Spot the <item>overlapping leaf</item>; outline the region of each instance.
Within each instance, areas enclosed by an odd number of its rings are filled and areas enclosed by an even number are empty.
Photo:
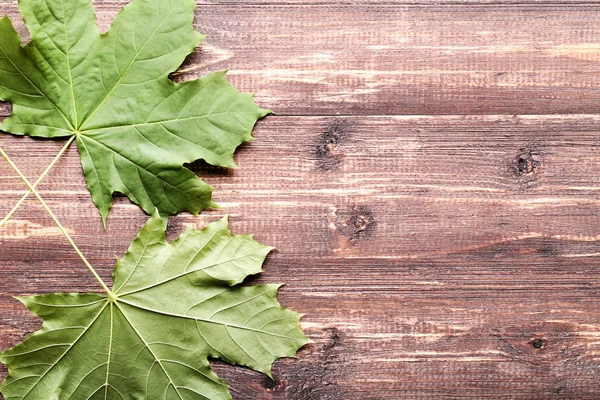
[[[217,221],[201,231],[189,230],[171,244],[167,243],[160,216],[156,214],[142,230],[123,259],[118,261],[114,271],[114,288],[111,295],[91,294],[59,294],[25,297],[20,300],[34,313],[45,320],[42,328],[17,347],[0,354],[0,360],[9,367],[9,376],[0,387],[5,399],[115,399],[231,399],[226,384],[211,371],[208,357],[218,358],[269,374],[273,361],[280,357],[291,357],[308,341],[299,327],[299,315],[281,307],[276,300],[278,285],[237,286],[247,275],[260,273],[262,263],[271,248],[257,243],[249,236],[236,236],[229,233],[226,220]]]
[[[204,38],[192,28],[195,0],[134,0],[120,11],[108,33],[99,35],[91,0],[19,0],[19,7],[33,38],[24,48],[8,17],[0,20],[0,100],[13,102],[13,114],[0,125],[0,129],[9,133],[43,138],[76,137],[87,185],[105,223],[112,204],[113,192],[123,193],[150,214],[157,208],[164,217],[186,210],[195,214],[205,208],[213,207],[211,187],[182,165],[202,158],[214,166],[234,167],[232,154],[240,143],[251,140],[251,131],[256,121],[269,112],[256,106],[250,94],[241,94],[229,85],[223,73],[214,73],[197,80],[175,84],[167,77]]]

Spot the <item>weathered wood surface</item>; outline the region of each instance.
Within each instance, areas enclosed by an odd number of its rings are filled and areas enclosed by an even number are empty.
[[[168,235],[175,238],[188,224],[201,226],[227,213],[235,233],[254,233],[257,239],[277,247],[258,282],[287,282],[279,297],[284,305],[304,314],[303,326],[314,342],[299,352],[299,359],[276,362],[273,381],[251,371],[215,363],[218,373],[231,384],[234,398],[310,400],[472,398],[509,399],[600,399],[600,162],[600,4],[582,1],[539,1],[499,3],[487,0],[424,2],[270,1],[199,2],[197,25],[209,37],[176,79],[193,78],[211,70],[231,68],[230,79],[241,90],[255,91],[258,102],[279,112],[257,124],[256,141],[243,147],[235,156],[240,169],[231,172],[195,165],[195,170],[216,188],[215,198],[225,209],[196,216],[182,215],[173,218]],[[0,347],[4,349],[24,339],[40,325],[11,295],[65,291],[97,291],[97,285],[36,201],[29,199],[0,236]],[[85,186],[77,153],[73,146],[39,188],[86,255],[108,281],[115,258],[121,255],[147,218],[124,198],[117,200],[105,232]],[[1,135],[0,144],[31,179],[38,177],[62,144]],[[0,216],[4,215],[24,192],[23,185],[6,164],[0,163]],[[100,25],[106,28],[124,0],[96,1]],[[16,0],[0,0],[0,10],[18,22]],[[10,106],[0,105],[0,116],[9,115]]]

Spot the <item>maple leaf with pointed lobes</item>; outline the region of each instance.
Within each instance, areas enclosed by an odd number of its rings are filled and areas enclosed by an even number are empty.
[[[211,370],[208,358],[218,358],[233,364],[240,364],[270,375],[271,365],[277,358],[295,356],[296,351],[308,342],[299,325],[299,315],[281,307],[276,298],[279,285],[234,286],[250,275],[260,273],[263,261],[272,248],[257,243],[249,236],[231,235],[225,218],[199,231],[188,230],[172,243],[166,243],[161,217],[157,214],[151,218],[114,269],[112,294],[54,294],[19,298],[33,313],[45,320],[42,328],[16,347],[1,354],[0,360],[9,367],[9,376],[0,386],[0,391],[7,399],[115,399],[231,399],[228,388]]]
[[[242,94],[229,85],[224,72],[214,73],[196,80],[175,84],[169,78],[169,73],[175,71],[204,37],[193,29],[194,0],[134,0],[119,12],[108,32],[100,36],[95,20],[94,9],[90,0],[19,0],[20,11],[31,34],[31,41],[23,47],[20,38],[7,16],[0,20],[0,99],[13,103],[13,114],[0,124],[0,130],[13,134],[44,138],[61,138],[75,135],[88,188],[105,224],[112,204],[113,193],[122,193],[151,215],[157,207],[163,217],[187,210],[194,214],[217,205],[212,200],[212,188],[182,165],[201,159],[215,166],[234,167],[233,153],[241,143],[252,139],[251,132],[255,122],[270,112],[257,107],[250,94]]]

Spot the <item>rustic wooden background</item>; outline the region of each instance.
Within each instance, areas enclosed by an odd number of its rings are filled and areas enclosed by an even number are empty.
[[[600,399],[600,17],[600,2],[580,0],[401,0],[250,0],[198,1],[197,28],[209,37],[175,77],[189,80],[210,71],[230,68],[229,78],[240,90],[256,92],[257,102],[278,112],[258,123],[255,141],[237,152],[238,171],[194,167],[215,188],[215,198],[225,209],[195,217],[183,215],[173,218],[168,232],[173,239],[188,225],[201,226],[228,213],[235,233],[249,233],[280,250],[269,257],[264,274],[253,282],[286,282],[279,298],[284,305],[304,314],[303,327],[314,342],[292,359],[277,361],[273,380],[249,370],[215,362],[216,371],[229,382],[235,399],[349,400],[356,399]],[[0,348],[14,346],[40,325],[11,295],[68,291],[98,291],[98,286],[37,202],[29,199],[8,226],[0,232]],[[109,280],[115,257],[121,256],[147,218],[124,198],[117,200],[105,232],[84,183],[76,147],[72,147],[44,182],[40,191],[104,278]],[[33,181],[49,163],[63,143],[0,135],[0,144]],[[0,216],[6,214],[25,188],[5,163],[0,163]],[[95,1],[100,26],[105,30],[125,0]],[[27,33],[18,15],[16,0],[0,0],[0,12],[9,14],[22,34]],[[10,106],[1,104],[0,116],[9,115]]]

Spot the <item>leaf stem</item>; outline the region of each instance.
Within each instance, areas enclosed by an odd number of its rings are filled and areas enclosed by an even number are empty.
[[[28,187],[30,191],[40,202],[42,206],[55,223],[59,229],[93,275],[107,293],[110,299],[113,300],[115,296],[88,261],[73,240],[66,230],[35,188],[24,175],[20,170],[12,161],[0,146],[0,153],[11,167],[19,176]]]
[[[66,151],[72,143],[76,136],[74,135],[70,137],[70,138],[57,155],[51,163],[42,174],[36,181],[32,186],[36,188],[47,175]],[[10,212],[0,222],[0,228],[2,228],[13,216],[25,200],[29,197],[32,192],[30,190],[23,195],[21,199],[17,202]]]

